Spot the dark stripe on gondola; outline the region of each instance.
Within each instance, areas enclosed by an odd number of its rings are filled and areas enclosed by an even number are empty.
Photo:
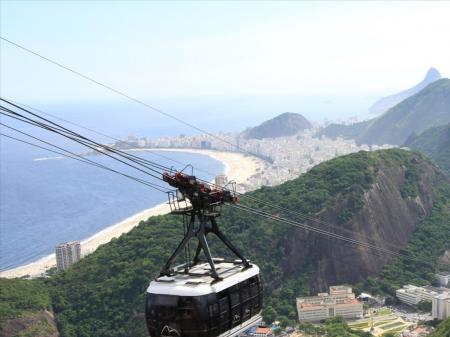
[[[148,329],[151,337],[216,337],[244,323],[261,312],[263,291],[261,282],[257,274],[217,293],[213,293],[201,296],[176,296],[167,294],[147,294],[146,317]]]

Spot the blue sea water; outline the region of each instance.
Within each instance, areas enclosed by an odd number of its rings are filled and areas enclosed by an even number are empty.
[[[21,265],[52,253],[57,243],[73,240],[82,240],[140,211],[165,201],[165,195],[121,176],[69,159],[34,160],[45,157],[54,157],[54,154],[0,137],[0,269],[7,269]],[[155,105],[184,120],[195,121],[195,125],[210,132],[225,131],[241,131],[247,127],[256,125],[285,111],[301,112],[309,119],[317,123],[326,119],[347,118],[354,115],[366,118],[367,110],[374,98],[367,96],[339,97],[335,96],[307,97],[300,95],[276,97],[271,95],[264,97],[248,97],[173,99],[150,100]],[[139,136],[156,137],[196,133],[193,129],[141,106],[125,101],[110,101],[106,102],[50,103],[31,104],[36,108],[122,139],[130,134]],[[223,171],[223,164],[206,156],[177,152],[163,154],[182,162],[216,173]],[[77,152],[84,152],[87,150],[53,137],[5,117],[5,123],[49,140]],[[146,179],[153,180],[106,157],[95,156],[96,161]],[[143,157],[157,161],[164,165],[180,168],[177,164],[148,153],[138,153]],[[87,129],[78,129],[72,124],[67,126],[86,135]],[[111,139],[98,139],[99,134],[87,134],[103,143]],[[2,132],[17,136],[15,132],[2,127]],[[200,172],[193,172],[199,177],[211,179]]]
[[[66,158],[57,159],[55,154],[12,141],[1,137],[0,196],[0,270],[8,269],[34,261],[53,252],[56,244],[72,240],[82,240],[138,212],[168,200],[166,195],[122,176]],[[173,152],[162,153],[182,163],[189,163],[196,167],[205,169],[210,172],[219,173],[225,168],[222,163],[207,156],[189,153]],[[103,164],[164,186],[164,182],[155,180],[104,156],[96,156],[90,158]],[[138,152],[139,156],[167,166],[181,166],[146,152]],[[194,171],[197,176],[210,180],[211,176]]]

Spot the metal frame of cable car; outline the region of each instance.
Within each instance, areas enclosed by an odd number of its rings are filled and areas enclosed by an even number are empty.
[[[175,261],[186,248],[192,239],[197,238],[198,242],[195,255],[192,261],[190,260],[183,265],[183,273],[189,273],[189,269],[200,262],[200,253],[203,252],[211,268],[211,275],[216,281],[221,279],[216,269],[209,247],[206,237],[209,233],[215,234],[225,245],[230,250],[239,258],[240,262],[233,261],[233,263],[241,263],[247,268],[251,267],[249,262],[224,234],[219,228],[216,218],[220,216],[219,206],[225,203],[236,203],[237,199],[235,191],[235,185],[233,185],[233,190],[225,189],[198,181],[195,176],[177,172],[172,173],[166,172],[163,175],[163,179],[170,185],[178,189],[174,192],[169,192],[168,196],[171,213],[181,215],[189,219],[184,237],[159,274],[169,276],[181,271],[176,270],[172,267]]]
[[[237,203],[235,184],[231,190],[220,187],[197,180],[195,176],[176,171],[163,173],[163,180],[177,190],[168,194],[171,213],[183,216],[185,229],[183,238],[160,272],[160,276],[151,282],[147,290],[146,317],[149,334],[153,337],[228,337],[235,336],[261,321],[262,298],[263,294],[258,266],[251,264],[230,241],[219,228],[216,218],[220,216],[219,207],[225,203]],[[215,234],[238,259],[229,261],[212,257],[206,237],[211,233]],[[198,242],[195,254],[191,261],[188,245],[196,237]],[[174,267],[173,265],[184,250],[186,254],[184,264]],[[200,254],[203,251],[207,261],[200,260]]]

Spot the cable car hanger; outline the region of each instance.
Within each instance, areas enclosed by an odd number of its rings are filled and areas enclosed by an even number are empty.
[[[240,263],[246,268],[251,267],[250,263],[242,254],[231,242],[219,228],[216,218],[220,216],[220,212],[219,207],[225,203],[235,204],[238,199],[235,191],[236,185],[232,183],[233,189],[232,190],[219,187],[219,186],[198,181],[195,176],[186,174],[182,172],[163,172],[163,180],[173,187],[177,189],[175,193],[171,191],[167,193],[172,214],[177,214],[190,219],[187,228],[182,240],[161,271],[160,276],[168,276],[178,273],[179,269],[184,267],[184,273],[189,273],[189,269],[200,262],[200,254],[202,250],[211,268],[211,275],[216,282],[222,279],[217,272],[209,247],[206,237],[209,233],[215,234],[225,245],[230,250],[239,258],[240,262],[232,261],[235,263]],[[192,261],[186,261],[185,265],[179,266],[175,271],[172,266],[176,259],[194,238],[195,236],[198,240],[197,249],[194,257]]]

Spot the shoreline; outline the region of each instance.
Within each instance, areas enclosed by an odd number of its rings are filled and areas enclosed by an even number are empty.
[[[131,151],[140,151],[183,152],[194,153],[208,156],[214,159],[222,162],[225,167],[224,172],[231,180],[235,180],[237,184],[243,184],[252,176],[257,173],[258,169],[262,166],[262,160],[258,158],[244,155],[240,153],[220,151],[196,149],[169,148],[161,149],[132,149]],[[104,229],[81,241],[81,246],[82,256],[92,253],[101,245],[107,243],[113,239],[129,231],[138,225],[140,221],[147,220],[149,217],[167,214],[171,211],[168,203],[161,203],[150,208],[143,210]],[[37,277],[42,275],[48,270],[56,266],[56,258],[54,253],[53,253],[21,266],[6,270],[0,272],[0,277],[4,278]]]

